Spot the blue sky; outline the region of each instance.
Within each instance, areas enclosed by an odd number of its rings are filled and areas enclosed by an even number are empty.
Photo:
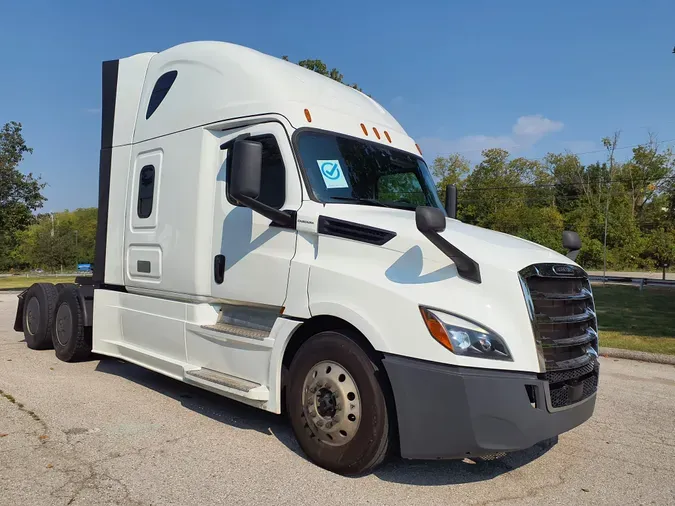
[[[200,1],[41,1],[3,2],[0,62],[0,124],[11,120],[23,122],[26,141],[35,150],[22,165],[23,170],[40,174],[47,183],[45,212],[96,205],[100,132],[100,61],[163,49],[189,40],[223,40],[245,45],[276,56],[287,54],[293,61],[316,57],[340,69],[347,81],[355,82],[393,113],[412,137],[419,141],[429,164],[435,155],[458,151],[475,160],[485,147],[505,147],[521,155],[539,157],[550,151],[586,152],[601,149],[600,139],[621,129],[620,147],[644,142],[650,129],[663,141],[675,139],[675,29],[675,3],[671,0],[607,0],[554,2],[457,0],[404,2],[378,1]],[[604,156],[600,153],[583,156],[586,162]]]

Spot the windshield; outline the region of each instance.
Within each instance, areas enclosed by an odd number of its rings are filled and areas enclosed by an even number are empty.
[[[298,152],[315,195],[321,202],[352,203],[409,209],[413,210],[420,205],[442,208],[436,192],[435,186],[424,161],[414,155],[387,147],[377,143],[342,136],[335,134],[308,130],[298,133],[297,144]]]

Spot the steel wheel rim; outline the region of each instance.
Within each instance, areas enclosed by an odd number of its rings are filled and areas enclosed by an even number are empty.
[[[26,327],[30,335],[34,335],[38,332],[39,328],[40,303],[37,297],[32,297],[28,302],[26,309],[26,315],[25,319]]]
[[[357,433],[362,415],[360,394],[357,386],[351,374],[341,365],[332,361],[322,361],[313,366],[308,373],[303,384],[302,395],[302,407],[307,429],[322,442],[331,446],[342,446],[350,442]]]
[[[56,316],[56,322],[55,331],[58,343],[62,346],[66,346],[69,341],[72,334],[72,314],[67,303],[63,303],[58,309]]]

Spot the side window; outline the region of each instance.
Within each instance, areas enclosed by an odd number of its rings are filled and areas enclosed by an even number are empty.
[[[137,213],[139,218],[145,219],[151,216],[152,212],[153,204],[155,180],[155,168],[151,165],[146,165],[141,169],[140,173],[138,191]]]
[[[166,73],[159,77],[153,89],[150,97],[146,114],[146,121],[152,115],[164,99],[175,81],[178,72],[174,70]]]
[[[261,187],[261,192],[257,200],[268,205],[276,209],[280,209],[285,203],[285,168],[281,152],[275,137],[272,135],[263,135],[265,136],[251,137],[250,140],[261,142],[263,147],[262,156]],[[226,178],[227,182],[227,197],[230,202],[238,206],[238,204],[229,194],[230,171],[228,170]]]

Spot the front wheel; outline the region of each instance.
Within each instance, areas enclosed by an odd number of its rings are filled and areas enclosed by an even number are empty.
[[[326,331],[313,336],[301,347],[291,363],[289,374],[289,390],[286,398],[287,408],[296,437],[303,450],[312,461],[322,467],[340,474],[359,474],[373,470],[384,460],[390,447],[391,429],[386,399],[379,379],[380,369],[350,336],[348,332]]]

